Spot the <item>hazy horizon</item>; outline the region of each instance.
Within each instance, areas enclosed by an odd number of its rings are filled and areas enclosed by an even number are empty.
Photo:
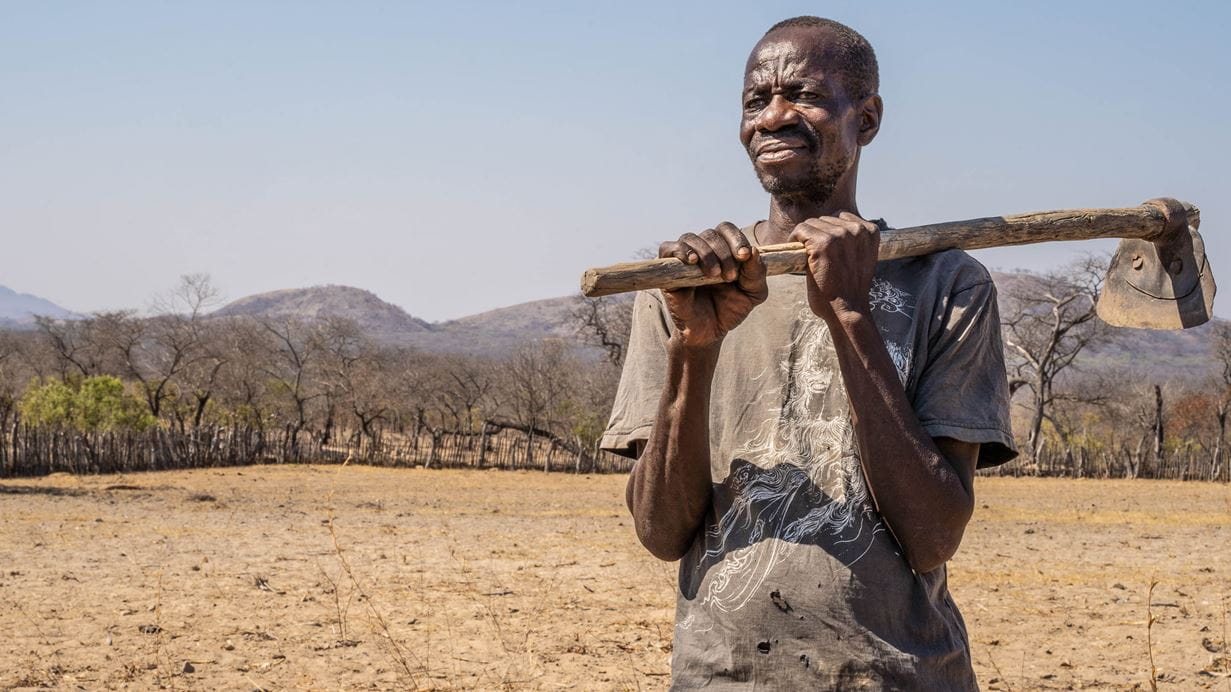
[[[1199,204],[1212,267],[1231,267],[1231,244],[1218,231],[1229,211],[1224,167],[1231,144],[1224,122],[1231,100],[1221,83],[1231,64],[1220,35],[1231,9],[1210,1],[1162,11],[1148,3],[908,6],[796,3],[623,4],[604,8],[532,4],[196,5],[132,3],[7,5],[0,10],[0,161],[0,216],[9,242],[0,265],[0,285],[47,299],[75,312],[144,307],[185,273],[208,272],[227,300],[272,290],[338,283],[365,289],[423,319],[441,321],[527,301],[574,293],[584,268],[628,259],[639,249],[726,219],[744,225],[765,216],[767,202],[736,139],[739,85],[747,52],[769,24],[791,15],[824,13],[866,34],[878,52],[886,110],[882,132],[862,156],[860,209],[897,226],[1055,208],[1133,205],[1164,194]],[[974,253],[992,269],[1047,270],[1084,251],[1109,251],[1114,241],[1012,248]]]

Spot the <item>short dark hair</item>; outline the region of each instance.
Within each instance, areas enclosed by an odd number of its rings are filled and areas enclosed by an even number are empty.
[[[865,37],[849,27],[837,21],[813,16],[799,16],[780,21],[765,32],[765,37],[778,30],[797,27],[817,28],[829,32],[834,40],[830,45],[835,51],[841,63],[839,68],[845,88],[852,99],[861,99],[879,92],[879,70],[875,52]]]

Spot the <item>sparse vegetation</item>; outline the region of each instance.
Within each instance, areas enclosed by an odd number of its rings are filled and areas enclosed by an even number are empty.
[[[347,458],[364,464],[526,468],[579,472],[628,470],[628,461],[597,449],[618,380],[632,303],[626,295],[597,300],[541,301],[499,313],[516,314],[506,337],[522,329],[571,337],[502,342],[498,355],[440,354],[402,345],[377,323],[389,322],[401,336],[491,332],[490,314],[439,326],[417,321],[366,292],[334,286],[244,299],[213,315],[216,293],[206,276],[192,275],[158,301],[149,316],[121,310],[68,320],[39,317],[32,332],[0,332],[0,475],[169,469],[268,462],[337,462]],[[1000,275],[1002,316],[1022,459],[984,474],[1231,480],[1231,464],[1226,463],[1226,421],[1231,389],[1231,330],[1223,324],[1170,336],[1208,355],[1187,379],[1157,378],[1107,364],[1128,343],[1137,359],[1175,357],[1158,351],[1144,333],[1117,332],[1098,325],[1091,312],[1101,268],[1097,259],[1044,275]],[[360,321],[344,317],[349,306],[359,310]]]

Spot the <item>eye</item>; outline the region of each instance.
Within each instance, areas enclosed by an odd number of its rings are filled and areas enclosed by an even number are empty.
[[[799,101],[809,102],[816,101],[821,99],[821,95],[815,92],[807,90],[802,90],[796,94],[796,100]]]
[[[745,100],[744,107],[745,111],[752,112],[762,110],[765,106],[765,99],[760,97],[753,97]]]

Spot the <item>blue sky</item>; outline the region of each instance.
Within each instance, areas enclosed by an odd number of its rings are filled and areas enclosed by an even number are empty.
[[[526,3],[228,2],[0,3],[0,218],[7,244],[0,256],[0,283],[80,311],[143,306],[187,272],[208,272],[229,299],[264,290],[332,283],[362,286],[428,320],[446,319],[509,304],[572,293],[585,267],[628,259],[640,248],[728,219],[742,225],[763,217],[768,204],[736,139],[741,68],[751,46],[772,22],[802,13],[834,17],[865,33],[879,53],[886,113],[880,136],[863,154],[859,208],[899,226],[1012,212],[1083,206],[1128,206],[1164,194],[1200,204],[1212,263],[1231,272],[1231,244],[1222,231],[1231,210],[1227,182],[1230,51],[1224,45],[1231,12],[1226,3],[1065,2],[873,3]],[[984,251],[977,255],[991,268],[1047,269],[1085,250],[1110,250],[1110,242]]]

